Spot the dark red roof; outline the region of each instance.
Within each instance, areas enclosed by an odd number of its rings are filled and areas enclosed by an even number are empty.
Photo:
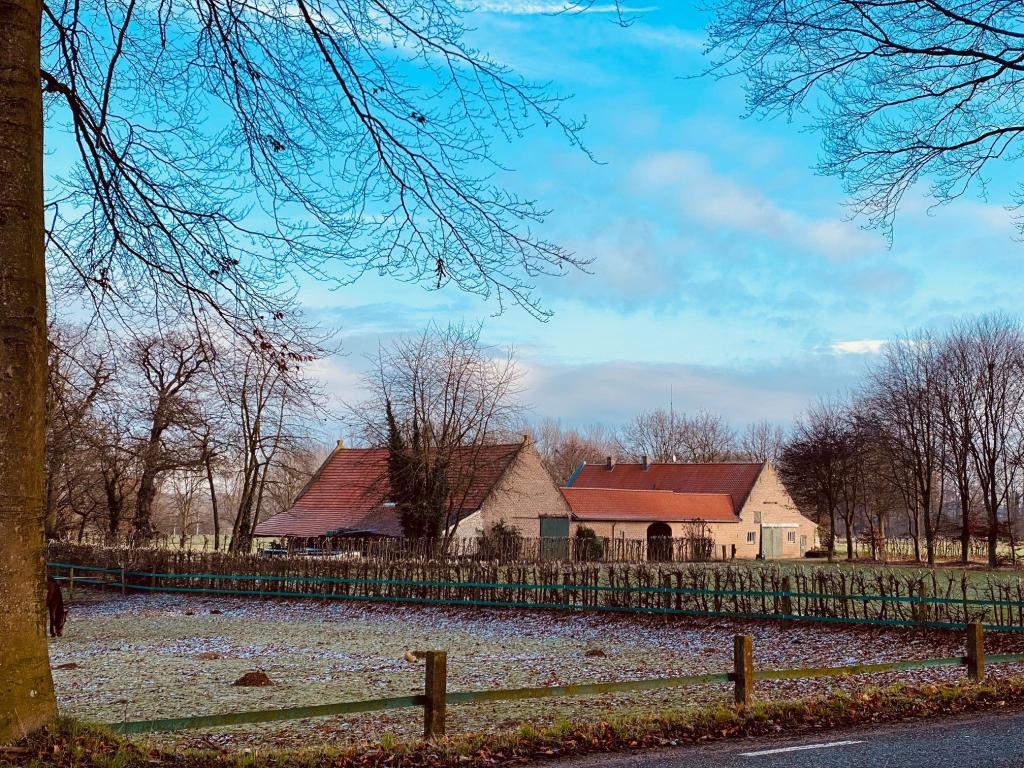
[[[402,532],[393,508],[385,506],[390,494],[387,463],[388,451],[384,448],[363,449],[341,448],[334,451],[290,508],[258,524],[255,530],[256,536],[281,536],[312,537],[325,535],[329,531],[336,531],[339,535],[400,536]],[[466,450],[465,460],[473,462],[473,472],[455,475],[468,477],[468,487],[460,492],[457,502],[461,504],[460,519],[478,509],[523,447],[522,443],[507,445],[492,445]]]
[[[571,488],[603,488],[633,490],[662,490],[693,494],[725,494],[731,497],[734,510],[740,512],[763,468],[763,463],[713,463],[709,464],[649,464],[646,470],[639,464],[614,464],[610,471],[605,464],[584,464],[570,483]]]
[[[688,522],[693,521],[718,522],[737,522],[738,518],[734,511],[730,496],[726,494],[681,493],[665,490],[632,490],[570,487],[561,490],[571,509],[574,519],[584,521]]]

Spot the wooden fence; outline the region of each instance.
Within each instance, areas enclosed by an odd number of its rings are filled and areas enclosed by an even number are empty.
[[[227,726],[405,708],[423,707],[424,713],[424,737],[428,739],[445,735],[446,713],[448,704],[491,702],[614,693],[677,687],[733,684],[733,698],[738,707],[750,706],[754,699],[755,682],[759,680],[784,680],[866,674],[951,666],[966,666],[969,679],[977,682],[984,678],[986,664],[1024,662],[1024,654],[1004,654],[985,657],[982,625],[974,623],[967,627],[966,656],[834,667],[773,670],[758,670],[753,667],[753,639],[748,635],[735,636],[733,646],[733,670],[686,677],[636,680],[528,688],[451,692],[447,691],[447,654],[443,651],[416,652],[417,656],[425,661],[425,685],[423,694],[400,697],[289,708],[153,720],[112,723],[110,728],[124,734],[134,734]]]
[[[276,542],[259,538],[255,543],[256,553],[271,556],[278,553],[288,555],[404,561],[413,560],[531,562],[551,561],[618,562],[640,563],[650,561],[701,562],[730,556],[714,549],[713,540],[706,536],[697,535],[685,537],[659,537],[651,539],[498,536],[460,537],[445,543],[376,537],[342,537],[283,542],[286,549],[279,550],[270,546]],[[80,541],[61,541],[54,544],[93,546],[108,548],[216,553],[212,536],[190,535],[184,541],[177,536],[158,534],[143,544],[130,537],[111,538],[100,536],[85,537]],[[227,554],[227,540],[222,538],[220,553]]]
[[[878,544],[877,551],[873,551],[870,539],[859,537],[854,541],[856,557],[870,558],[873,554],[891,561],[913,561],[915,554],[913,538],[906,536],[888,538]],[[938,560],[959,560],[961,556],[962,544],[959,538],[940,536],[934,540],[935,555]],[[988,543],[984,537],[971,537],[968,542],[968,555],[970,560],[986,560]],[[835,545],[837,557],[845,557],[846,550],[845,541],[842,537],[837,537]],[[921,558],[926,557],[926,544],[923,535],[918,545]]]
[[[920,625],[958,627],[981,621],[991,629],[1024,630],[1024,583],[1020,578],[935,570],[909,572],[903,569],[848,570],[833,566],[789,568],[720,564],[650,564],[449,562],[242,556],[161,550],[111,549],[51,544],[49,555],[52,572],[64,579],[74,576],[81,583],[103,583],[114,589],[214,595],[420,603],[449,605],[568,609],[846,622],[901,626]]]

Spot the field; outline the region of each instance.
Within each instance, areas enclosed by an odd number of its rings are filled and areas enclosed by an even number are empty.
[[[128,595],[77,589],[65,637],[52,641],[51,654],[59,699],[64,712],[101,722],[216,713],[412,694],[422,691],[423,668],[403,660],[406,649],[441,649],[449,651],[449,690],[472,690],[695,674],[730,670],[732,635],[745,632],[754,636],[755,666],[769,668],[834,665],[962,655],[964,642],[959,633],[801,624],[785,629],[780,624],[534,611],[482,610],[194,597],[171,595]],[[722,686],[622,695],[456,706],[449,710],[449,733],[509,730],[524,722],[548,724],[561,720],[595,720],[614,714],[657,711],[686,704],[730,701],[731,690]],[[420,710],[411,710],[151,736],[162,743],[182,745],[248,746],[380,741],[382,737],[413,738],[420,733]],[[757,683],[760,698],[792,698],[841,687],[851,689],[903,680],[923,682],[958,679],[963,670],[946,668],[841,679]],[[1024,634],[988,635],[988,652],[1024,652]],[[261,689],[231,685],[248,671],[263,670],[275,684]],[[1020,668],[1000,667],[993,673],[1021,672]]]

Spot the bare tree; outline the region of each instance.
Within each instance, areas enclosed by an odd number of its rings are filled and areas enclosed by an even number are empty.
[[[944,385],[938,345],[930,334],[921,333],[895,340],[885,346],[881,361],[869,371],[862,406],[874,427],[871,434],[890,455],[892,463],[903,469],[896,476],[913,483],[913,490],[906,495],[916,501],[923,524],[928,564],[935,563],[935,541],[942,514],[942,470],[945,456],[940,401],[940,393]]]
[[[710,463],[726,461],[733,457],[736,451],[735,436],[733,432],[720,415],[700,410],[695,415],[683,417],[681,436],[684,461],[695,463]]]
[[[662,463],[709,463],[727,460],[734,456],[736,450],[734,433],[719,415],[702,410],[693,415],[678,414],[660,409],[637,415],[621,432],[618,438],[619,447],[623,454],[637,461],[645,455],[652,461]]]
[[[785,442],[785,430],[780,426],[765,419],[749,424],[739,436],[737,446],[740,456],[747,460],[757,462],[778,462]]]
[[[663,409],[656,410],[639,414],[621,430],[617,440],[620,451],[625,456],[637,461],[645,455],[651,462],[664,463],[672,463],[684,460],[683,420],[672,413]]]
[[[560,116],[560,98],[515,76],[468,45],[461,3],[418,0],[242,3],[190,3],[187,9],[152,3],[57,3],[15,0],[0,6],[0,102],[4,118],[0,123],[0,293],[5,297],[0,369],[10,373],[0,391],[0,444],[18,447],[0,457],[0,527],[13,533],[0,542],[0,608],[0,647],[17,649],[0,690],[0,744],[43,725],[56,712],[44,637],[43,484],[46,371],[46,289],[79,296],[116,321],[131,312],[189,312],[199,330],[224,324],[268,354],[287,360],[290,354],[268,325],[291,320],[294,278],[306,274],[343,283],[371,270],[434,286],[451,285],[543,314],[532,293],[532,280],[579,263],[570,253],[529,233],[545,211],[494,185],[493,142],[514,139],[536,125],[552,126],[576,145],[576,125]],[[64,148],[69,170],[43,184],[43,121],[54,136],[72,136]],[[151,482],[140,488],[144,513]]]
[[[174,526],[178,529],[179,535],[178,547],[185,550],[189,542],[190,532],[197,529],[200,519],[199,501],[198,496],[205,480],[204,475],[194,470],[171,473],[166,484],[169,490],[170,504],[174,519]]]
[[[49,330],[50,350],[48,363],[45,503],[48,536],[60,535],[70,522],[62,513],[82,505],[71,503],[95,484],[95,461],[93,437],[96,427],[96,403],[111,379],[112,371],[110,356],[100,351],[85,329],[51,323]],[[94,510],[94,494],[86,494],[89,499],[90,516]],[[79,514],[83,529],[86,520]]]
[[[822,528],[826,529],[825,541],[830,561],[834,557],[835,539],[838,530],[837,517],[841,512],[851,519],[857,503],[854,468],[855,441],[850,419],[845,409],[834,403],[821,402],[809,409],[803,418],[797,420],[791,436],[780,457],[779,474],[796,503]],[[848,524],[846,529],[848,557],[853,555],[852,533]]]
[[[374,372],[366,377],[365,385],[373,394],[369,400],[350,409],[354,420],[361,426],[371,444],[390,447],[390,482],[398,516],[408,537],[439,541],[443,547],[454,537],[467,502],[482,477],[494,472],[496,458],[487,446],[509,439],[515,427],[522,423],[522,408],[518,400],[519,376],[511,349],[500,357],[480,341],[480,327],[432,326],[417,337],[401,340],[380,351],[374,361]]]
[[[233,522],[229,547],[232,552],[247,552],[251,549],[254,529],[263,515],[264,503],[272,470],[291,456],[291,448],[297,445],[308,429],[304,416],[317,408],[320,399],[317,389],[296,367],[279,365],[245,346],[235,345],[219,352],[217,368],[215,408],[230,417],[230,435],[222,461],[226,463],[225,469],[236,474]],[[211,504],[218,504],[211,481]],[[212,470],[207,463],[207,478],[212,478]],[[209,457],[209,441],[205,453]]]
[[[583,462],[599,462],[614,453],[615,440],[603,426],[596,425],[580,430],[565,427],[558,420],[544,419],[530,430],[535,443],[547,470],[559,485],[564,485]]]
[[[144,399],[139,419],[144,428],[139,455],[141,470],[133,521],[133,532],[137,540],[146,541],[154,535],[151,513],[159,479],[167,472],[187,467],[195,462],[189,428],[198,417],[196,404],[198,380],[208,369],[212,359],[212,353],[208,344],[190,333],[173,331],[165,334],[138,339],[133,345],[128,359],[143,383]]]
[[[969,562],[969,554],[976,483],[972,463],[972,450],[976,437],[977,414],[979,392],[971,339],[962,327],[955,330],[943,340],[940,355],[942,385],[938,390],[938,404],[941,416],[945,464],[944,469],[951,481],[956,493],[960,517],[961,563]]]
[[[874,224],[888,227],[906,192],[927,174],[932,181],[930,192],[942,203],[956,198],[968,190],[991,160],[1020,158],[1019,139],[1024,130],[1019,116],[1024,30],[1024,11],[1019,3],[982,0],[893,0],[881,3],[869,0],[712,0],[708,7],[715,16],[709,32],[714,72],[721,76],[744,74],[748,79],[749,112],[761,115],[790,114],[811,104],[825,145],[821,171],[840,176],[853,198],[854,209]]]
[[[974,439],[971,444],[972,461],[988,520],[988,562],[991,567],[998,564],[999,509],[1008,501],[1008,494],[1014,483],[1018,466],[1015,455],[1019,438],[1019,415],[1024,399],[1024,378],[1021,374],[1024,357],[1024,336],[1017,321],[1002,315],[988,315],[968,324],[967,329],[972,345],[971,357],[974,362],[973,386],[978,396],[975,414]]]

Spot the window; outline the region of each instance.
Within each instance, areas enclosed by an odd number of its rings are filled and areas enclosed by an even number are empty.
[[[791,531],[787,533],[787,543],[796,543],[796,531]]]
[[[755,511],[753,517],[753,522],[756,524],[760,524],[762,521],[762,513],[759,511]]]
[[[747,534],[747,543],[756,543],[756,531],[748,531]]]

